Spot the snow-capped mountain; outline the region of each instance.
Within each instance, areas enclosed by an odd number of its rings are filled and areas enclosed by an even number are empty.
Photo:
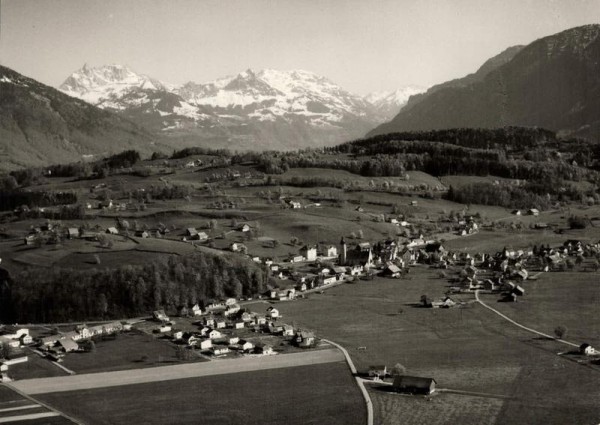
[[[428,89],[426,87],[416,86],[406,86],[393,91],[372,92],[365,97],[365,100],[372,104],[377,110],[378,114],[388,120],[394,117],[408,101],[411,96],[423,93]]]
[[[307,71],[250,70],[202,84],[191,82],[176,87],[135,72],[124,66],[114,65],[92,68],[86,65],[69,77],[58,89],[102,108],[116,111],[137,122],[162,134],[173,136],[190,136],[221,140],[225,139],[236,148],[264,148],[291,149],[312,146],[330,145],[362,136],[366,132],[389,117],[364,98],[346,91],[326,78]]]
[[[63,92],[74,97],[77,97],[89,103],[105,108],[119,109],[118,99],[133,89],[158,90],[168,90],[167,86],[159,81],[144,75],[138,74],[124,66],[118,65],[111,65],[95,68],[89,67],[86,63],[84,66],[67,78],[59,88]]]

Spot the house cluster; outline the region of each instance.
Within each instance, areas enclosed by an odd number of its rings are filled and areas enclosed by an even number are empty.
[[[47,243],[57,243],[64,239],[76,239],[84,236],[85,232],[80,227],[69,227],[57,222],[46,221],[46,222],[31,227],[28,234],[24,238],[24,245],[31,245]]]
[[[274,353],[273,346],[257,341],[253,338],[245,338],[249,331],[262,332],[287,338],[296,346],[305,348],[314,346],[316,339],[313,333],[304,330],[296,329],[292,326],[281,322],[281,315],[275,307],[270,306],[263,315],[241,308],[235,299],[231,298],[224,301],[214,302],[208,304],[202,308],[197,304],[179,307],[178,316],[199,318],[194,324],[198,326],[198,331],[186,332],[176,329],[172,320],[165,314],[164,310],[158,310],[153,313],[153,318],[161,323],[156,331],[170,335],[174,342],[201,350],[215,356],[221,356],[232,352],[267,355]]]
[[[122,322],[117,321],[93,326],[79,325],[70,331],[42,337],[37,340],[40,349],[46,352],[51,359],[60,359],[64,354],[75,351],[81,350],[79,343],[90,340],[95,337],[114,334],[122,331],[131,330],[131,322]]]

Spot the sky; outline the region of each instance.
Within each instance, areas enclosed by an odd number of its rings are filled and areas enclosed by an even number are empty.
[[[179,84],[189,81],[201,83],[248,69],[272,68],[281,70],[304,69],[323,75],[351,92],[363,95],[373,91],[388,91],[408,85],[430,86],[474,72],[485,60],[516,44],[527,44],[539,38],[576,26],[600,22],[600,0],[314,0],[0,0],[0,63],[49,85],[57,86],[85,63],[94,66],[116,63],[168,83]]]

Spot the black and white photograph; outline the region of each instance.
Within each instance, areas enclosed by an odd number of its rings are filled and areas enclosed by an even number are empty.
[[[0,425],[600,425],[600,0],[0,0]]]

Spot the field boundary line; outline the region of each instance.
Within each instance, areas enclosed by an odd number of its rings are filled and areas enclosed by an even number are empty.
[[[366,405],[367,409],[367,425],[373,425],[373,409],[372,402],[368,393],[361,378],[355,376],[356,382],[365,400]],[[321,340],[333,345],[339,349],[343,353],[349,367],[353,375],[357,374],[356,368],[349,354],[346,349],[342,346],[330,340],[324,339]]]
[[[523,325],[510,318],[502,313],[483,302],[479,297],[479,290],[476,290],[475,293],[476,301],[486,308],[518,327],[523,329],[529,332],[542,336],[553,340],[567,345],[579,348],[579,345],[562,339],[558,339],[550,335],[541,332]]]
[[[67,419],[75,424],[80,425],[85,425],[84,423],[77,419],[67,414],[62,412],[57,409],[46,403],[36,399],[28,394],[20,390],[9,383],[3,383],[5,384],[0,384],[5,386],[9,388],[13,391],[32,402],[49,410]]]

